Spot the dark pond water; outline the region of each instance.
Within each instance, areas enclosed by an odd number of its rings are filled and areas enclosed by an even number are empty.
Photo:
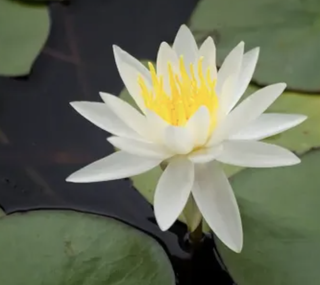
[[[67,102],[78,100],[100,101],[98,91],[106,91],[118,95],[123,86],[115,66],[111,46],[117,44],[138,58],[154,59],[161,40],[172,41],[179,26],[187,21],[197,1],[193,0],[73,0],[69,5],[51,4],[52,25],[51,34],[44,50],[38,59],[31,75],[27,78],[12,79],[0,78],[0,196],[1,206],[9,213],[17,211],[40,208],[63,208],[72,209],[116,217],[156,237],[168,251],[177,275],[177,285],[196,284],[208,284],[231,285],[232,281],[216,259],[213,249],[214,245],[211,239],[206,239],[200,249],[192,255],[181,242],[186,233],[186,227],[179,222],[168,232],[162,233],[155,224],[152,208],[131,185],[129,180],[90,184],[73,184],[63,181],[69,174],[87,164],[112,152],[112,148],[106,141],[106,133],[93,125],[74,112]]]

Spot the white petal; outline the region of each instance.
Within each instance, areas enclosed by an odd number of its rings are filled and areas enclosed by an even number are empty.
[[[111,137],[107,139],[112,145],[119,149],[137,156],[139,156],[156,159],[161,159],[163,160],[168,158],[172,156],[174,154],[167,149],[163,146],[152,143],[139,141],[134,140],[125,138],[117,137]]]
[[[220,95],[222,90],[222,87],[224,83],[227,78],[234,74],[238,76],[241,67],[244,49],[244,43],[240,42],[228,55],[225,59],[221,67],[218,72],[218,77],[217,81],[216,90],[217,94]]]
[[[162,42],[159,49],[157,57],[157,75],[161,75],[163,78],[163,82],[165,91],[170,95],[170,89],[168,71],[168,63],[170,63],[175,74],[178,74],[179,60],[177,55],[173,49],[165,42]]]
[[[154,112],[147,109],[146,112],[146,116],[148,123],[148,127],[149,137],[151,137],[153,142],[161,144],[165,143],[164,142],[164,135],[165,129],[170,125],[165,121],[158,115]]]
[[[169,229],[184,209],[191,191],[194,180],[194,167],[193,163],[183,158],[176,158],[170,162],[161,176],[155,191],[154,204],[154,210],[157,222],[161,230],[165,231],[165,230]]]
[[[80,114],[85,118],[100,128],[112,134],[117,135],[123,137],[131,138],[139,140],[143,138],[139,135],[132,129],[121,120],[120,120],[118,116],[111,111],[106,104],[102,103],[92,102],[71,102],[70,105]]]
[[[241,218],[236,200],[233,191],[227,178],[219,166],[217,162],[212,162],[205,164],[197,165],[195,169],[195,184],[192,190],[193,196],[204,218],[210,227],[220,240],[226,244],[229,248],[236,252],[240,252],[243,245],[243,235]]]
[[[234,99],[236,91],[236,89],[238,81],[238,74],[233,73],[224,81],[219,99],[220,99],[219,108],[219,116],[223,115],[224,117],[228,114],[231,109],[230,107],[232,102]]]
[[[119,73],[128,91],[135,101],[141,110],[144,111],[145,109],[145,105],[143,99],[141,95],[141,90],[137,80],[141,75],[149,89],[151,85],[151,76],[147,68],[143,66],[140,62],[117,46],[114,45],[113,48],[115,60]]]
[[[198,58],[198,48],[195,40],[194,37],[189,29],[186,25],[182,25],[179,30],[176,36],[173,44],[173,48],[179,57],[182,55],[184,59],[184,62],[188,67],[190,63],[195,63]]]
[[[87,183],[94,182],[107,181],[125,178],[140,174],[145,172],[155,167],[160,164],[161,160],[157,159],[150,159],[137,156],[122,151],[118,151],[87,166],[70,175],[65,181],[77,183]]]
[[[164,142],[165,144],[173,153],[178,154],[184,154],[188,153],[192,150],[194,143],[193,145],[193,140],[191,135],[187,129],[183,127],[178,127],[169,125],[165,130],[164,133]]]
[[[286,114],[266,113],[268,114],[263,114],[250,124],[244,128],[234,135],[229,138],[232,140],[260,140],[283,132],[298,125],[307,119],[307,116],[301,115],[290,114]]]
[[[212,145],[217,144],[226,138],[235,134],[255,120],[281,95],[287,85],[283,83],[278,83],[263,88],[257,91],[253,94],[240,103],[235,109],[231,111],[223,122],[221,122],[214,131],[209,141],[208,145]]]
[[[238,83],[234,99],[230,104],[229,112],[234,106],[235,106],[247,88],[252,78],[257,62],[259,55],[259,51],[261,50],[257,47],[244,54],[242,62],[238,80]]]
[[[220,145],[214,146],[210,148],[203,148],[193,152],[188,156],[188,160],[189,159],[194,163],[207,163],[215,159],[222,153],[223,149],[223,145],[221,143]]]
[[[207,141],[210,124],[210,116],[208,108],[204,106],[201,106],[191,118],[190,118],[185,127],[190,133],[193,138],[193,144],[196,146],[200,146],[204,144]]]
[[[288,150],[279,146],[268,144],[263,142],[251,141],[225,141],[224,144],[224,149],[222,153],[217,157],[217,160],[224,163],[238,166],[264,168],[286,166],[298,164],[300,160],[297,156]]]
[[[148,130],[148,123],[146,117],[129,104],[116,96],[107,93],[99,92],[102,99],[111,110],[127,125],[143,137],[148,139],[149,135]]]
[[[203,73],[206,74],[208,68],[210,68],[210,74],[212,79],[214,79],[217,77],[216,58],[216,48],[213,40],[212,37],[208,37],[203,43],[200,48],[199,51],[199,57],[203,57]]]

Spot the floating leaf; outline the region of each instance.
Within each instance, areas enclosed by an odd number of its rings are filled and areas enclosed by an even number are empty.
[[[32,5],[10,0],[0,0],[0,75],[9,76],[18,76],[27,75],[30,71],[33,63],[40,52],[48,36],[50,24],[48,9],[46,5]]]
[[[163,285],[175,285],[175,279],[170,263],[164,251],[158,243],[149,236],[114,219],[69,211],[37,211],[24,214],[14,214],[0,220],[0,284],[11,285],[23,284],[28,285],[55,285],[59,284],[72,285]]]
[[[319,31],[320,27],[319,7],[318,0],[303,1],[299,0],[265,0],[261,1],[251,0],[201,0],[194,11],[190,21],[190,26],[199,42],[210,35],[214,37],[218,45],[218,64],[220,65],[228,52],[242,40],[246,43],[247,50],[256,46],[261,46],[261,54],[254,80],[259,83],[265,85],[281,81],[286,82],[290,89],[318,92],[320,91],[320,82],[317,73],[320,68],[320,59],[319,55],[320,45]]]
[[[234,176],[233,185],[240,206],[244,229],[244,247],[241,254],[236,254],[227,249],[222,243],[218,242],[218,247],[223,259],[235,281],[239,285],[269,285],[273,284],[290,285],[313,285],[320,280],[319,266],[320,262],[320,228],[319,224],[320,208],[320,177],[319,173],[320,157],[320,150],[314,150],[302,156],[302,163],[296,166],[270,169],[247,169]]]

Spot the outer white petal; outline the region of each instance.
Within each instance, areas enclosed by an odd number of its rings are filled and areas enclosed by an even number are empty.
[[[188,156],[188,160],[189,159],[194,163],[207,163],[215,159],[222,153],[223,149],[223,145],[221,143],[220,145],[214,146],[210,148],[203,148],[193,152]]]
[[[146,117],[129,104],[121,99],[113,95],[107,93],[99,92],[102,99],[107,105],[123,122],[134,130],[143,137],[148,139],[149,135],[148,130],[148,123]]]
[[[259,51],[261,50],[257,47],[244,54],[239,75],[238,82],[235,94],[233,100],[230,102],[229,111],[235,106],[247,88],[252,78],[257,62],[259,55]]]
[[[216,48],[213,40],[212,37],[208,37],[203,43],[200,48],[199,51],[199,57],[203,57],[203,73],[206,74],[208,68],[210,68],[211,79],[215,79],[217,77],[216,58]]]
[[[226,176],[220,168],[217,162],[211,162],[207,164],[201,164],[196,166],[195,180],[195,184],[192,190],[193,196],[204,218],[210,227],[220,240],[226,244],[231,249],[236,252],[240,252],[243,245],[243,235],[241,218],[236,200],[232,189]]]
[[[70,175],[65,181],[77,183],[85,183],[105,181],[120,179],[140,174],[145,172],[155,167],[160,164],[161,160],[157,159],[150,159],[133,155],[122,151],[114,153],[91,164],[85,167]]]
[[[103,103],[91,102],[71,102],[70,105],[81,115],[92,123],[104,130],[112,134],[124,137],[140,140],[142,139],[140,135],[127,125],[121,120],[119,118],[107,105]]]
[[[159,180],[155,193],[154,202],[154,210],[157,222],[162,231],[169,229],[184,209],[191,191],[194,180],[194,166],[192,162],[180,157],[172,160],[166,168]]]
[[[195,40],[190,30],[186,25],[182,25],[179,30],[176,36],[173,44],[173,48],[179,57],[182,55],[184,59],[184,62],[188,67],[190,63],[195,63],[198,58],[198,48]]]
[[[143,99],[141,95],[141,90],[138,82],[139,74],[144,79],[146,84],[150,89],[151,83],[151,76],[147,68],[143,66],[140,62],[117,46],[114,45],[113,48],[115,60],[119,73],[127,89],[141,110],[144,111],[145,109],[145,105]]]
[[[224,149],[222,153],[217,157],[217,160],[224,163],[238,166],[264,168],[286,166],[298,164],[300,160],[297,156],[288,150],[284,148],[275,145],[269,144],[263,142],[251,141],[226,141],[224,144]]]
[[[288,114],[266,113],[268,114],[263,114],[250,124],[244,128],[234,135],[230,137],[230,140],[260,140],[283,132],[298,125],[307,119],[307,116],[303,115]]]
[[[277,84],[271,85],[263,88],[257,91],[253,94],[240,103],[235,109],[230,112],[223,122],[220,123],[214,131],[207,145],[214,145],[220,142],[228,137],[233,135],[243,128],[247,126],[261,115],[282,93],[287,85],[283,83],[279,83]]]
[[[218,76],[216,88],[216,91],[219,97],[220,93],[221,95],[222,87],[226,79],[233,75],[233,74],[238,75],[241,67],[244,49],[244,42],[240,42],[228,55],[225,59],[221,67],[218,72]]]
[[[131,154],[144,157],[156,159],[161,159],[163,160],[168,158],[172,156],[174,154],[173,153],[163,146],[152,143],[139,141],[134,140],[125,138],[117,137],[111,137],[107,139],[112,145],[119,149]]]
[[[204,144],[207,141],[210,124],[210,116],[208,108],[204,106],[201,106],[189,120],[186,125],[185,128],[189,131],[193,138],[194,145],[196,146],[200,146]]]
[[[170,95],[170,89],[168,71],[168,63],[170,63],[172,67],[174,73],[178,74],[179,62],[179,61],[178,57],[176,53],[166,42],[162,42],[159,49],[157,57],[157,75],[161,75],[163,78],[164,87],[166,92]]]
[[[164,131],[164,142],[165,144],[173,153],[178,154],[185,154],[189,153],[192,149],[194,145],[193,143],[193,139],[189,131],[184,127],[178,127],[169,125]]]

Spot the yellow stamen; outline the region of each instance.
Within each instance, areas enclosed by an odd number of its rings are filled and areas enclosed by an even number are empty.
[[[212,80],[209,67],[204,73],[203,70],[203,58],[200,58],[198,62],[196,72],[193,64],[190,64],[189,69],[187,71],[182,55],[179,61],[179,69],[177,73],[174,72],[172,65],[169,61],[168,66],[168,79],[169,91],[165,90],[162,76],[157,76],[155,69],[152,63],[148,62],[152,83],[152,87],[149,89],[141,76],[139,76],[138,81],[141,89],[141,93],[146,107],[154,112],[170,124],[176,126],[184,126],[190,117],[202,106],[208,107],[211,119],[211,123],[210,130],[212,131],[216,125],[218,102],[218,98],[215,92],[215,87],[216,81]]]

